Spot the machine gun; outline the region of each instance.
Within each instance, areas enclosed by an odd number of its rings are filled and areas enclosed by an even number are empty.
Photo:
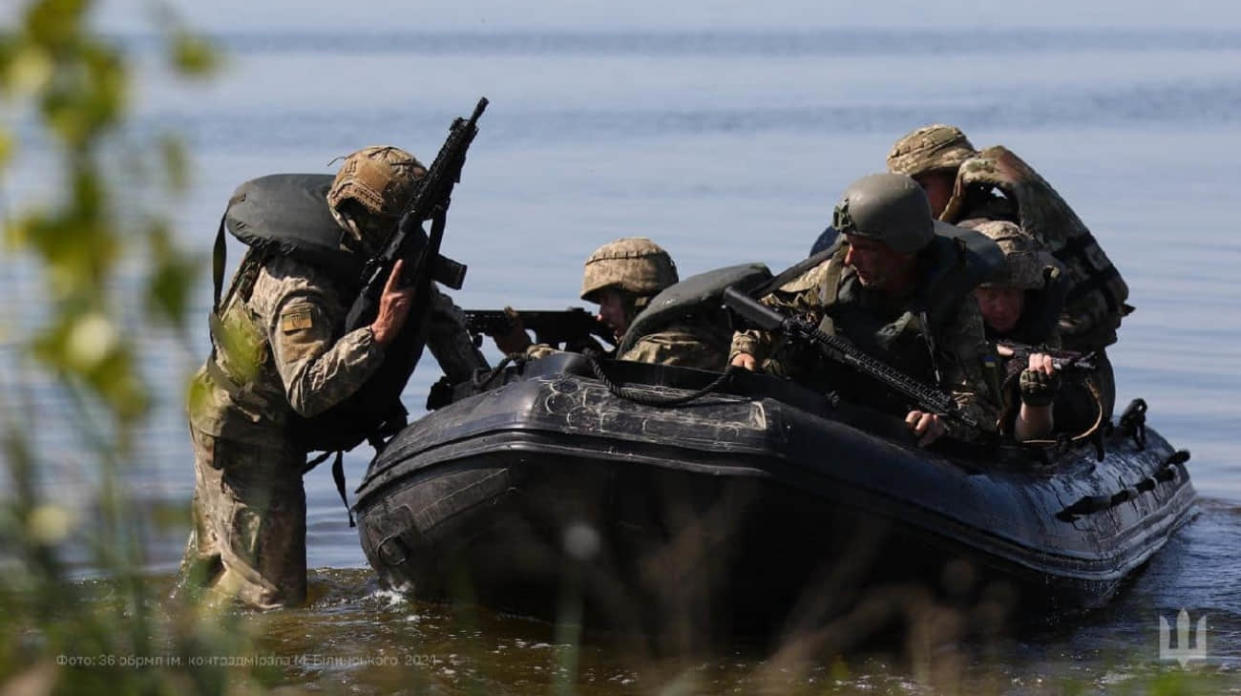
[[[562,345],[568,349],[591,341],[592,337],[600,339],[609,345],[615,345],[616,340],[611,329],[593,314],[579,306],[560,311],[548,310],[527,310],[517,311],[507,307],[503,310],[465,310],[466,327],[477,345],[481,345],[483,335],[494,336],[506,334],[518,325],[535,333],[536,341],[558,347]]]
[[[723,303],[749,324],[760,330],[776,332],[812,342],[829,358],[877,381],[894,392],[903,396],[919,409],[956,421],[973,429],[979,429],[980,425],[976,419],[962,411],[952,396],[939,389],[925,384],[862,351],[844,338],[827,334],[805,319],[798,317],[787,317],[734,288],[727,288],[723,294]]]

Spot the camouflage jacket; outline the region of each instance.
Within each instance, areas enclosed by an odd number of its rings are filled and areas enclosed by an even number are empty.
[[[726,328],[686,322],[670,326],[663,330],[643,336],[618,359],[718,371],[725,369],[730,333]]]
[[[960,223],[968,219],[1002,219],[1014,222],[1045,246],[1065,267],[1070,286],[1059,326],[1066,347],[1083,352],[1102,349],[1115,342],[1123,318],[1133,310],[1127,303],[1129,288],[1093,235],[1064,199],[1032,167],[1001,145],[982,150],[960,165],[954,194],[940,218],[947,222]],[[1003,190],[1005,199],[984,195],[982,205],[978,205],[977,191]]]
[[[194,377],[189,408],[191,423],[202,432],[225,439],[262,444],[284,437],[292,413],[311,418],[336,405],[360,388],[383,362],[384,348],[375,342],[369,326],[337,338],[335,334],[353,298],[344,298],[321,270],[279,255],[267,261],[258,272],[248,299],[233,295],[222,309],[216,351]],[[461,310],[431,285],[433,296],[424,329],[428,347],[448,375],[462,381],[487,362],[469,340]],[[225,380],[212,377],[222,372]]]
[[[634,345],[616,359],[622,360],[721,371],[726,365],[726,355],[730,334],[726,328],[702,325],[690,322],[671,325],[663,330],[642,336]],[[535,344],[526,349],[526,359],[538,359],[556,352],[554,348],[546,344]]]
[[[994,431],[1000,397],[986,376],[987,364],[994,364],[994,355],[986,340],[982,316],[971,294],[959,304],[959,309],[933,337],[934,364],[938,369],[940,387],[951,393],[963,410],[974,417],[988,431]],[[816,387],[833,387],[825,382],[825,360],[801,346],[791,345],[781,337],[768,332],[751,330],[734,334],[729,360],[741,353],[752,355],[766,371],[791,378]],[[830,314],[824,300],[826,285],[834,276],[842,286],[849,281],[853,271],[847,268],[838,274],[831,272],[832,264],[841,262],[837,257],[819,264],[762,299],[763,303],[776,308],[787,314],[800,314],[819,324]],[[978,439],[982,434],[954,421],[948,424],[949,435],[965,440]],[[897,364],[896,368],[910,371],[910,366]],[[921,326],[912,328],[922,334]]]

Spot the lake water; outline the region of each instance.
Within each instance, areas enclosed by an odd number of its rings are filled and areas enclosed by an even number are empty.
[[[1059,678],[1080,680],[1088,690],[1107,690],[1157,667],[1157,617],[1184,609],[1209,616],[1211,669],[1232,676],[1241,666],[1241,467],[1235,455],[1239,420],[1234,401],[1241,392],[1241,320],[1235,274],[1241,260],[1236,187],[1241,171],[1241,33],[1222,30],[788,30],[659,32],[267,32],[220,35],[229,63],[221,78],[193,90],[176,84],[150,63],[150,43],[127,38],[143,68],[134,127],[141,133],[180,130],[194,152],[195,185],[175,214],[181,239],[206,257],[227,198],[241,181],[273,172],[332,172],[330,160],[367,144],[395,143],[430,161],[454,116],[467,114],[482,94],[492,100],[453,201],[444,253],[470,264],[467,285],[453,296],[461,307],[561,308],[577,304],[582,260],[597,246],[619,236],[648,235],[669,250],[684,275],[753,259],[778,269],[804,257],[842,189],[856,177],[879,170],[891,142],[918,125],[943,121],[961,126],[977,146],[1004,143],[1034,165],[1074,205],[1128,281],[1135,307],[1110,354],[1116,370],[1118,405],[1140,395],[1150,403],[1150,422],[1177,447],[1192,450],[1190,467],[1202,509],[1109,609],[1007,644],[1000,654],[967,649],[964,672],[1002,692],[1050,691]],[[385,650],[418,663],[426,685],[454,690],[480,678],[489,691],[545,690],[553,681],[555,638],[545,624],[489,615],[464,628],[442,608],[399,602],[377,590],[326,468],[308,475],[308,555],[316,601],[307,609],[267,618],[276,653]],[[148,375],[160,398],[129,475],[135,497],[156,506],[188,506],[194,476],[180,399],[181,378],[207,354],[206,321],[195,321],[189,346],[155,330],[143,334]],[[765,656],[741,651],[691,667],[641,664],[633,653],[586,646],[578,686],[583,692],[616,693],[677,681],[693,691],[748,691]],[[11,344],[6,342],[0,372],[6,383],[30,385],[42,426],[33,437],[49,458],[48,489],[71,501],[90,491],[89,452],[74,436],[63,395],[20,370]],[[863,661],[845,677],[824,664],[790,677],[789,690],[815,690],[838,679],[848,688],[916,693],[924,676],[912,667]],[[20,326],[37,321],[30,270],[9,264],[0,283],[10,301],[0,317]],[[289,671],[290,681],[314,685],[343,681],[365,692],[388,687],[362,667]],[[151,571],[162,578],[173,572],[185,531],[174,529],[150,542]],[[405,392],[406,404],[417,414],[438,371],[428,354]],[[4,195],[9,202],[45,194],[47,182],[8,180]],[[358,482],[371,453],[363,448],[346,456],[348,480]],[[208,264],[204,263],[194,317],[204,318],[210,299]]]

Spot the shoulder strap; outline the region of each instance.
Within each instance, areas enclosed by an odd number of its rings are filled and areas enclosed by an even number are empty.
[[[833,262],[828,268],[823,280],[821,296],[823,306],[826,311],[838,303],[841,281],[845,268],[842,251],[844,247],[840,247],[834,250]]]
[[[836,241],[829,247],[789,267],[765,283],[759,286],[751,293],[752,297],[759,298],[764,297],[779,288],[833,256],[841,246],[841,237],[838,236]]]

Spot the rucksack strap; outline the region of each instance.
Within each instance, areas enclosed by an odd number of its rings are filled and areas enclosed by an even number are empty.
[[[789,267],[771,279],[754,290],[750,295],[755,298],[762,298],[830,258],[835,254],[839,247],[841,237],[838,237],[836,242],[829,247]]]

